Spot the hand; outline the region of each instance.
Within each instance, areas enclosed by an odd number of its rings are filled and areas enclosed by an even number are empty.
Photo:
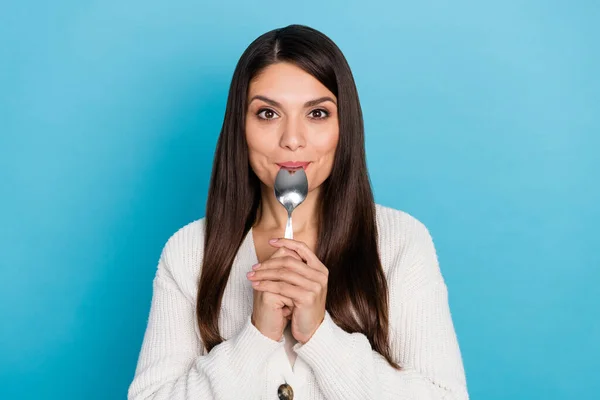
[[[284,330],[292,316],[293,308],[293,302],[288,298],[284,296],[272,293],[253,290],[253,311],[251,321],[256,328],[264,335],[276,341],[281,339]],[[300,256],[292,250],[281,247],[269,258],[292,257],[301,260]]]
[[[309,340],[320,325],[324,319],[327,293],[328,275],[328,270],[308,247],[305,243],[291,239],[279,239],[275,242],[269,242],[273,247],[286,248],[294,251],[300,256],[301,260],[291,256],[272,258],[258,265],[254,270],[254,274],[250,273],[248,277],[253,283],[253,287],[257,291],[279,295],[292,300],[293,304],[292,321],[292,334],[297,341],[303,344]]]

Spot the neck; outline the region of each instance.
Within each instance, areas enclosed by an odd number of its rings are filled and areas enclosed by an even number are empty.
[[[281,232],[281,238],[284,234],[288,216],[287,210],[278,202],[273,192],[273,189],[261,184],[261,204],[258,211],[257,220],[254,226],[261,230]],[[294,234],[316,230],[318,226],[318,218],[317,209],[319,193],[319,187],[316,190],[310,191],[304,201],[293,210],[292,214]]]

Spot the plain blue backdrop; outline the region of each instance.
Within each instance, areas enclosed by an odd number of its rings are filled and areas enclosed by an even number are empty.
[[[599,239],[600,64],[598,43],[600,7],[596,1],[361,1],[243,2],[74,0],[49,2],[16,0],[0,4],[0,399],[124,399],[135,369],[150,306],[151,285],[162,246],[180,226],[203,216],[213,154],[224,113],[228,87],[236,62],[251,41],[264,32],[293,23],[309,24],[331,37],[344,52],[354,72],[364,112],[368,166],[377,202],[409,212],[427,225],[435,241],[442,270],[450,291],[450,305],[464,360],[472,399],[592,399],[600,393],[597,365],[600,356]]]

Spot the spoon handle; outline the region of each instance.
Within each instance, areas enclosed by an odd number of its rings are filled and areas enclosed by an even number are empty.
[[[289,239],[293,239],[293,235],[292,222],[291,214],[288,215],[284,238]]]

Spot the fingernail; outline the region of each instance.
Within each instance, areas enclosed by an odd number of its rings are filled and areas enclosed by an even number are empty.
[[[255,273],[254,271],[253,271],[251,271],[247,273],[247,276],[250,277],[256,274]]]
[[[252,282],[252,286],[258,286],[260,283],[260,281],[254,281],[256,282]]]
[[[253,271],[254,270],[258,269],[259,267],[260,269],[260,263],[258,263],[252,266]]]
[[[279,240],[276,238],[272,238],[274,239],[270,239],[269,242],[270,243],[275,243]]]

